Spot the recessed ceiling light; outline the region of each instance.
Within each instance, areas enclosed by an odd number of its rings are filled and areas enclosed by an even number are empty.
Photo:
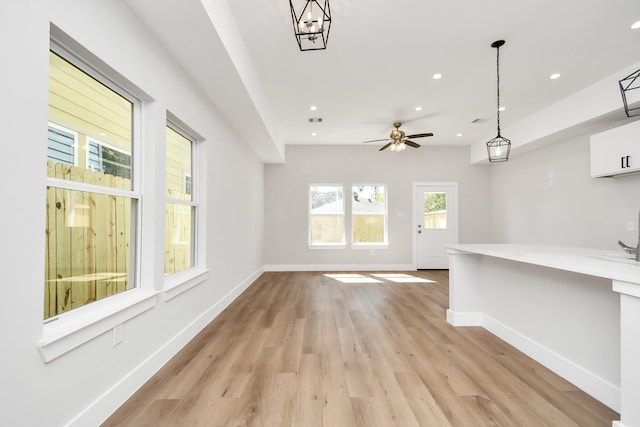
[[[457,133],[456,135],[457,137],[461,137],[462,135],[462,133]]]
[[[442,78],[442,74],[438,73],[436,73],[431,77],[436,80]]]
[[[640,20],[635,22],[630,26],[632,27],[629,27],[633,30],[638,29],[640,29]]]
[[[505,111],[506,109],[506,107],[504,106],[502,106],[497,110],[501,111]]]
[[[311,133],[311,136],[315,136],[314,137],[318,135],[316,134],[318,133],[315,132]]]
[[[316,111],[317,109],[318,108],[314,105],[312,105],[311,107],[310,105],[310,110],[312,111]]]
[[[549,76],[551,77],[548,77],[552,80],[558,79],[560,76],[560,74],[556,73],[553,74]]]
[[[420,106],[416,106],[415,109],[415,111],[421,111],[422,109],[422,107]]]

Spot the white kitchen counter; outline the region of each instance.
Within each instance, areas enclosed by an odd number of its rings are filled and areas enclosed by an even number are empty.
[[[622,252],[540,245],[494,244],[463,244],[449,246],[450,276],[450,303],[446,319],[455,326],[482,326],[546,366],[621,414],[621,420],[612,424],[619,427],[640,427],[640,323],[640,265]]]
[[[460,244],[448,246],[451,250],[472,253],[516,261],[604,278],[638,284],[640,285],[640,262],[635,261],[630,255],[624,253],[621,249],[617,251],[583,248],[566,247],[547,245],[499,244]]]

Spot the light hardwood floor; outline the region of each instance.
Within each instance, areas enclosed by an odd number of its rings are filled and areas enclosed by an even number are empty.
[[[445,311],[448,306],[448,271],[419,271],[406,273],[433,281],[425,283],[396,283],[381,279],[382,283],[342,283],[319,272],[265,273],[106,421],[102,426],[206,426],[219,427],[264,426],[388,427],[395,426],[510,426],[611,426],[611,421],[619,418],[617,414],[537,363],[481,328],[455,328],[445,322]],[[370,273],[358,273],[371,279]]]

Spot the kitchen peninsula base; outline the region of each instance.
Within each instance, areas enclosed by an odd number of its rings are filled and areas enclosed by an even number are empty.
[[[640,266],[630,263],[607,261],[608,254],[597,250],[526,245],[454,245],[449,248],[450,272],[450,304],[447,314],[447,321],[455,326],[481,326],[536,360],[619,413],[622,418],[612,424],[618,427],[640,427],[640,306]]]

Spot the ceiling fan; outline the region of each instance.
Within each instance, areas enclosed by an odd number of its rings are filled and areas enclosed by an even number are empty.
[[[413,138],[431,137],[434,133],[423,133],[408,135],[403,131],[399,129],[402,124],[401,122],[395,122],[393,125],[395,129],[391,131],[388,139],[381,139],[364,141],[364,143],[387,141],[389,142],[379,149],[379,151],[385,150],[387,148],[391,147],[391,151],[397,152],[404,150],[408,146],[415,148],[419,148],[421,145],[411,140]]]

